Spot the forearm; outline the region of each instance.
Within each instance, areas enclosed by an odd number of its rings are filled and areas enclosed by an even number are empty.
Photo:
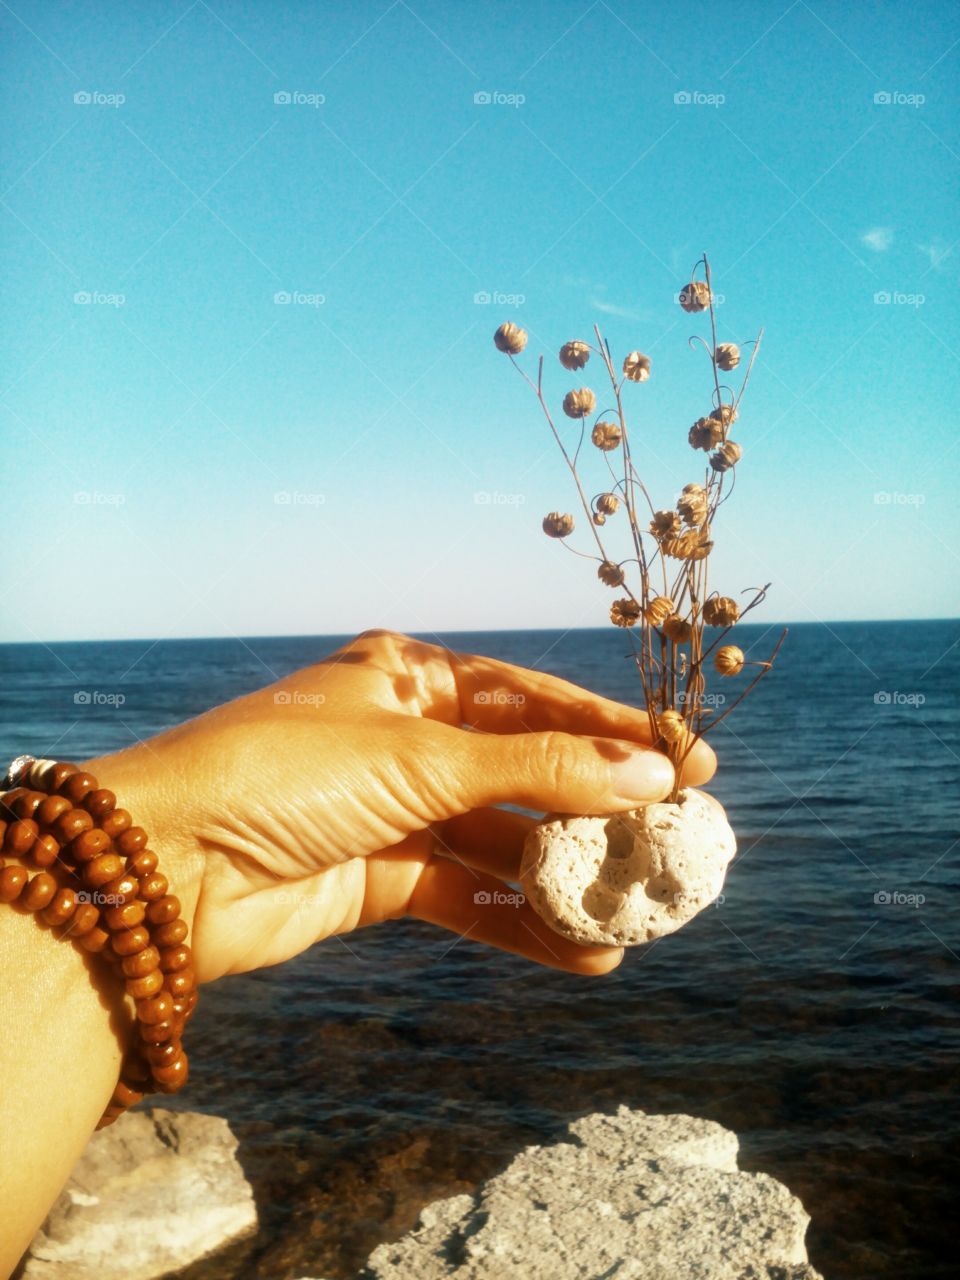
[[[112,1097],[126,1050],[139,1043],[133,1001],[125,994],[122,974],[101,955],[85,951],[74,938],[41,922],[41,918],[17,904],[0,904],[0,1026],[0,1205],[0,1278],[10,1273],[58,1194]],[[162,836],[172,825],[157,797],[108,758],[94,763],[100,783],[110,788],[147,831],[169,882],[169,893],[183,894],[183,917],[189,929],[198,889],[177,846],[167,850],[152,837],[159,823]],[[21,863],[33,874],[28,861]]]
[[[0,1276],[10,1274],[55,1199],[98,1122],[115,1086],[132,1024],[122,1007],[122,986],[100,958],[89,955],[42,924],[31,913],[0,905],[0,1018],[4,1030],[0,1042],[0,1230]]]

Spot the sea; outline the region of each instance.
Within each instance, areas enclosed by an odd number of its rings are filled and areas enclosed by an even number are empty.
[[[721,767],[709,788],[725,805],[740,845],[721,898],[675,935],[629,952],[618,971],[598,981],[547,970],[414,921],[393,922],[322,943],[289,964],[207,986],[190,1029],[191,1082],[165,1105],[226,1116],[239,1140],[239,1156],[255,1191],[261,1222],[259,1235],[181,1273],[181,1280],[353,1278],[372,1248],[407,1231],[428,1201],[470,1190],[528,1144],[557,1141],[573,1118],[625,1104],[654,1113],[682,1112],[715,1120],[740,1135],[741,1167],[774,1175],[799,1195],[812,1218],[807,1238],[811,1261],[830,1280],[928,1280],[960,1274],[955,1223],[960,1174],[960,786],[960,621],[942,620],[792,625],[772,672],[714,733]],[[332,653],[346,637],[312,636],[1,645],[3,758],[26,752],[79,760],[130,744]],[[607,630],[462,632],[422,638],[556,674],[634,705],[640,692],[623,633]],[[744,624],[737,632],[751,656],[766,657],[780,629]]]

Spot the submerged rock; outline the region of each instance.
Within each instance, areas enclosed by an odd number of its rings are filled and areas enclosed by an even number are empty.
[[[377,1247],[361,1275],[367,1280],[608,1280],[823,1280],[807,1261],[804,1237],[809,1218],[797,1197],[769,1175],[739,1171],[737,1136],[714,1122],[682,1115],[652,1116],[622,1106],[615,1116],[593,1114],[568,1126],[571,1140],[551,1147],[529,1147],[473,1194],[442,1200],[424,1209],[414,1230],[395,1243]]]
[[[151,1280],[192,1263],[257,1228],[257,1216],[251,1188],[236,1157],[237,1142],[224,1118],[195,1113],[179,1113],[156,1108],[125,1114],[111,1126],[94,1134],[53,1209],[29,1249],[22,1276],[31,1280]]]

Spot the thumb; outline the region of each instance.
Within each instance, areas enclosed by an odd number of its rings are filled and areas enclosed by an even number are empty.
[[[589,738],[553,731],[506,735],[462,732],[459,756],[449,755],[447,759],[459,773],[459,789],[472,807],[509,803],[536,810],[583,814],[616,812],[667,798],[674,784],[674,769],[667,756],[631,741],[608,738]]]

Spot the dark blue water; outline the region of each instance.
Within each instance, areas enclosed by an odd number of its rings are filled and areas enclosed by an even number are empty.
[[[469,1188],[526,1144],[553,1138],[572,1117],[623,1102],[655,1111],[680,1110],[716,1119],[741,1134],[744,1165],[779,1176],[801,1196],[814,1219],[808,1237],[812,1260],[831,1279],[955,1276],[951,1199],[958,1183],[960,922],[957,903],[960,820],[960,623],[944,621],[794,626],[774,672],[716,733],[721,768],[711,788],[726,806],[741,843],[722,900],[674,936],[629,954],[621,969],[601,982],[576,979],[451,938],[422,924],[404,921],[326,943],[286,966],[208,986],[191,1030],[192,1081],[175,1105],[227,1115],[242,1140],[241,1155],[261,1204],[262,1234],[188,1277],[349,1276],[375,1243],[402,1233],[425,1201]],[[332,637],[0,646],[5,699],[0,731],[5,758],[23,750],[79,760],[124,745],[314,661],[339,643]],[[621,634],[608,630],[443,636],[452,645],[560,674],[614,698],[633,701],[638,693]],[[744,625],[742,633],[766,657],[776,633]]]

